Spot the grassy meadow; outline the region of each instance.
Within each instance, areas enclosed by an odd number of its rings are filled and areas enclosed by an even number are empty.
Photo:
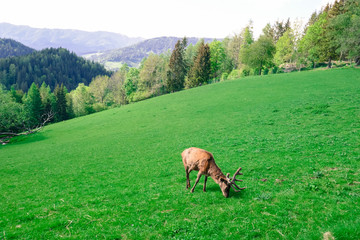
[[[47,126],[40,133],[16,139],[10,144],[0,147],[0,239],[225,239],[322,239],[324,233],[329,232],[337,239],[360,239],[360,69],[335,69],[245,78],[209,85],[167,95],[87,116]],[[186,177],[180,154],[186,148],[193,146],[203,148],[213,153],[217,163],[224,173],[232,173],[241,165],[243,174],[241,185],[248,188],[238,194],[231,190],[229,199],[224,198],[219,187],[212,179],[208,180],[206,193],[202,192],[203,176],[192,195],[186,188]],[[193,171],[190,175],[192,185],[198,173]]]

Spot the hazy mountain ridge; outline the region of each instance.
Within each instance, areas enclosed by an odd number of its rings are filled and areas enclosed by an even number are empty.
[[[132,38],[121,34],[101,31],[95,32],[90,32],[78,30],[66,29],[57,29],[35,28],[27,26],[20,26],[7,23],[0,23],[0,37],[13,39],[37,50],[53,47],[54,48],[62,47],[74,52],[79,55],[101,51],[125,47],[139,42],[143,40],[143,38]]]
[[[22,56],[27,55],[32,53],[37,50],[28,47],[21,43],[12,39],[6,39],[0,38],[0,58],[4,58],[16,56]]]
[[[117,70],[120,65],[125,63],[132,67],[138,66],[143,59],[151,53],[160,54],[173,50],[176,42],[183,38],[177,37],[159,37],[150,39],[136,38],[131,38],[121,34],[101,31],[97,32],[88,32],[79,30],[61,29],[31,28],[33,27],[15,25],[7,23],[0,23],[0,37],[10,38],[36,50],[41,50],[47,48],[65,48],[88,59],[107,65],[108,69]],[[195,45],[201,38],[189,37],[187,43]],[[211,38],[203,38],[206,43],[215,40]]]
[[[132,67],[136,66],[141,62],[143,58],[147,57],[150,53],[159,54],[164,53],[170,50],[171,51],[173,50],[177,41],[183,39],[178,37],[159,37],[157,38],[148,39],[128,47],[105,51],[94,54],[85,55],[84,57],[88,59],[96,61],[104,64],[107,62],[118,62],[125,63]],[[187,39],[189,44],[195,45],[201,38],[197,38],[192,37]],[[215,40],[210,38],[203,38],[206,43]]]

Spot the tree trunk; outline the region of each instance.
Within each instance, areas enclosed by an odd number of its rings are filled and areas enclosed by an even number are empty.
[[[327,68],[332,68],[331,58],[330,56]]]

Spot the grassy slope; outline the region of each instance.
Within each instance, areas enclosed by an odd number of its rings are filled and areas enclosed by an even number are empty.
[[[19,140],[15,143],[0,148],[0,238],[101,238],[143,239],[148,238],[210,239],[268,238],[273,239],[320,239],[324,232],[330,231],[338,239],[353,239],[360,234],[360,201],[359,173],[360,111],[360,71],[356,69],[320,71],[253,77],[206,86],[160,97],[46,127],[41,133]],[[180,155],[181,151],[192,145],[210,150],[224,173],[235,171],[239,165],[243,167],[245,191],[236,194],[232,192],[229,200],[223,197],[218,186],[210,178],[206,194],[202,192],[203,178],[192,195],[185,188],[185,174]],[[192,184],[197,173],[191,173]]]

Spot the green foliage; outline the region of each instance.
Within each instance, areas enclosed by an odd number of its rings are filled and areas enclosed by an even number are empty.
[[[307,61],[313,62],[314,68],[317,61],[318,63],[321,59],[321,53],[322,55],[321,49],[324,45],[324,39],[323,37],[325,33],[325,26],[327,23],[327,13],[325,12],[319,16],[319,18],[313,25],[309,26],[307,30],[305,35],[300,42],[299,50],[302,55],[305,59]]]
[[[250,22],[247,27],[244,28],[241,34],[243,40],[242,43],[242,47],[250,46],[254,41],[253,34],[253,29],[252,31],[253,27],[252,22]]]
[[[21,90],[16,90],[14,89],[16,88],[12,87],[11,86],[10,93],[13,99],[14,100],[19,103],[22,103],[22,99],[24,95],[24,92]]]
[[[55,49],[51,48],[40,51],[37,51],[29,55],[18,57],[0,59],[0,83],[4,85],[9,90],[11,86],[15,86],[15,89],[20,89],[26,92],[33,83],[40,85],[44,82],[52,89],[54,89],[56,85],[62,83],[70,90],[75,89],[79,83],[89,84],[92,78],[98,75],[109,75],[110,73],[106,71],[104,67],[98,63],[94,63],[77,56],[65,49],[61,48]]]
[[[227,72],[229,71],[229,67],[226,65],[229,65],[229,60],[227,57],[225,47],[224,47],[222,42],[220,41],[215,40],[209,44],[210,50],[210,58],[211,72],[210,74],[211,78],[219,79],[222,74],[222,73]]]
[[[228,37],[223,40],[223,44],[225,48],[226,55],[229,61],[226,68],[230,70],[235,69],[238,67],[239,63],[239,54],[242,43],[243,40],[241,35],[239,34],[234,34],[234,36],[230,38]]]
[[[233,69],[235,70],[232,70],[230,74],[229,74],[227,79],[231,80],[238,79],[242,77],[243,77],[242,72],[242,71],[238,69]]]
[[[127,74],[129,70],[129,68],[125,63],[120,69],[120,70],[112,74],[108,81],[106,88],[106,92],[105,101],[107,106],[113,106],[111,105],[117,106],[128,103],[127,97],[125,91],[124,82],[125,84]]]
[[[44,108],[40,94],[38,86],[34,83],[32,83],[29,90],[25,96],[24,102],[29,121],[28,122],[29,128],[31,128],[38,125],[42,120],[43,115],[44,111]]]
[[[331,34],[333,35],[335,44],[336,44],[340,47],[336,50],[340,55],[343,59],[346,55],[351,59],[359,60],[360,54],[360,22],[360,0],[352,0],[350,1],[346,1],[342,8],[341,6],[337,7],[344,10],[342,11],[338,11],[339,15],[331,19],[330,26],[332,30],[333,30]]]
[[[291,62],[294,58],[295,50],[295,38],[291,29],[289,29],[280,37],[276,43],[276,52],[274,56],[274,63],[278,65]]]
[[[47,126],[38,134],[17,139],[13,144],[1,146],[0,169],[0,225],[2,237],[8,239],[91,239],[97,237],[111,239],[322,239],[325,232],[330,232],[337,239],[357,239],[360,234],[360,224],[359,145],[360,139],[359,104],[360,98],[359,69],[351,68],[251,77],[209,85],[159,97],[92,115]],[[180,154],[188,146],[197,146],[213,152],[217,164],[224,173],[233,173],[240,165],[243,169],[242,185],[248,188],[238,194],[231,190],[228,200],[222,196],[219,186],[209,178],[206,193],[202,192],[202,180],[193,194],[185,190],[186,178]],[[197,175],[193,171],[190,175],[192,185]]]
[[[172,52],[169,63],[169,69],[167,72],[167,76],[165,84],[167,92],[173,92],[182,90],[184,88],[185,78],[185,77],[187,73],[187,64],[185,56],[185,49],[187,45],[187,39],[184,37],[182,41],[178,40],[173,51]]]
[[[247,65],[251,67],[252,68],[257,68],[259,71],[259,75],[261,75],[261,72],[264,66],[269,68],[272,64],[273,56],[275,52],[275,47],[273,43],[272,39],[264,35],[261,35],[258,40],[242,51],[241,60],[242,63]]]
[[[63,84],[59,85],[61,86],[57,85],[54,90],[54,94],[56,105],[55,114],[54,119],[55,117],[55,121],[61,121],[69,119],[73,112],[72,107],[71,105],[71,110],[69,110],[68,105],[68,100],[66,99],[67,91],[66,87]]]
[[[0,133],[3,132],[11,132],[16,133],[20,132],[24,130],[24,124],[27,120],[27,116],[25,112],[24,107],[23,105],[17,102],[12,98],[10,93],[4,89],[4,87],[0,85]]]
[[[239,53],[239,64],[245,64],[244,61],[244,60],[248,58],[249,54],[249,49],[251,45],[254,41],[253,36],[252,26],[252,22],[250,22],[248,26],[243,29],[241,33],[241,37],[242,41]]]
[[[91,82],[89,86],[89,89],[94,98],[95,101],[100,104],[106,104],[107,96],[110,91],[109,86],[109,77],[105,75],[106,76],[98,76],[94,78]]]
[[[4,58],[16,56],[21,56],[30,54],[35,51],[35,50],[24,45],[14,40],[10,39],[8,39],[0,38],[0,58]]]
[[[168,64],[169,64],[168,60],[165,56],[161,56],[153,54],[150,54],[148,58],[144,62],[140,70],[139,74],[138,91],[145,93],[147,97],[157,96],[161,95],[165,93],[165,82],[167,78],[168,70]]]
[[[133,101],[133,97],[136,91],[137,91],[137,87],[139,80],[139,70],[136,68],[131,68],[126,76],[126,79],[124,83],[125,93],[128,101],[131,102]]]
[[[39,91],[43,108],[43,112],[44,114],[49,113],[53,113],[55,116],[55,114],[57,110],[57,104],[55,95],[52,93],[50,87],[45,84],[47,83],[43,83],[39,89]]]
[[[184,57],[187,69],[186,68],[187,73],[193,65],[194,62],[193,62],[197,53],[197,46],[192,44],[189,44],[186,48]]]
[[[270,32],[269,37],[273,36],[274,43],[277,43],[280,38],[288,31],[290,30],[290,19],[288,18],[286,22],[282,21],[276,21],[273,27],[269,32]]]
[[[93,106],[94,102],[94,98],[91,94],[88,86],[86,86],[82,83],[80,83],[76,89],[72,91],[71,92],[70,94],[72,101],[73,110],[76,117],[82,116],[90,114],[94,112]]]
[[[205,83],[210,79],[211,66],[210,57],[211,57],[210,48],[208,44],[204,44],[203,40],[200,44],[196,57],[194,60],[194,64],[190,70],[186,84],[188,88],[196,87]]]

